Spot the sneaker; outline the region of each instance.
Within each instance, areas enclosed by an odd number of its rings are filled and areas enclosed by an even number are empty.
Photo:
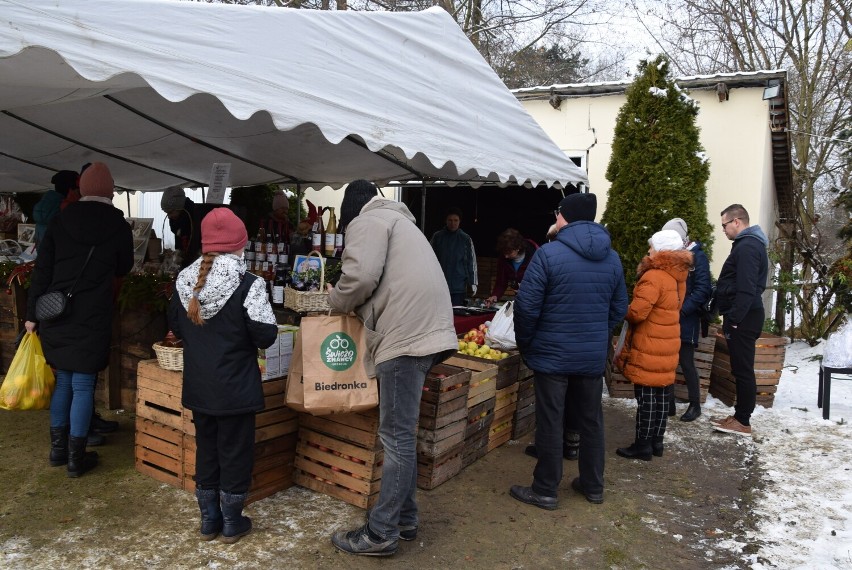
[[[119,426],[119,422],[111,420],[104,420],[98,412],[94,412],[90,424],[90,430],[102,434],[115,432]]]
[[[335,533],[332,537],[332,542],[336,548],[349,554],[371,556],[391,556],[398,550],[398,540],[384,540],[372,537],[367,524],[365,525],[355,530],[349,531],[342,531]]]
[[[418,528],[417,526],[404,526],[400,525],[399,528],[399,539],[406,541],[412,541],[417,538]]]
[[[745,426],[733,417],[729,417],[724,422],[714,426],[714,430],[720,432],[729,433],[742,436],[751,436],[752,432],[751,426]]]
[[[712,418],[711,417],[710,422],[715,425],[719,425],[725,423],[730,420],[734,418],[735,417],[731,415],[724,418]]]
[[[580,482],[579,477],[572,479],[571,485],[572,489],[586,498],[588,502],[596,504],[602,504],[604,500],[603,497],[603,493],[588,493],[584,491],[582,487]]]

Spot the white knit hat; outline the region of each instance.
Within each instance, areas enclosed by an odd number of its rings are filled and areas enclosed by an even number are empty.
[[[678,233],[673,230],[662,230],[652,235],[648,243],[657,251],[669,251],[682,250],[684,247],[683,241]]]

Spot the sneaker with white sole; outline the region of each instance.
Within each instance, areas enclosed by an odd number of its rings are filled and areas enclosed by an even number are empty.
[[[714,430],[717,431],[747,437],[752,435],[752,430],[751,426],[745,426],[733,417],[725,419],[723,422],[714,426]]]
[[[365,525],[357,529],[350,531],[342,531],[335,533],[332,537],[332,542],[336,548],[349,554],[380,557],[393,555],[398,549],[398,540],[384,540],[372,537],[367,524]]]
[[[733,416],[732,415],[722,418],[712,418],[709,420],[711,424],[718,425],[722,424],[733,418]]]

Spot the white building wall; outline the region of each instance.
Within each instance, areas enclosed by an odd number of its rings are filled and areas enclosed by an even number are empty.
[[[707,198],[708,220],[714,228],[713,257],[710,270],[716,277],[730,250],[730,243],[721,230],[719,213],[730,204],[740,203],[749,211],[752,223],[758,223],[772,240],[777,209],[775,197],[767,103],[762,100],[762,88],[739,88],[730,90],[728,101],[719,102],[714,90],[693,91],[690,95],[700,106],[697,124],[701,132],[701,140],[710,162]],[[605,176],[612,150],[612,143],[617,115],[626,98],[623,94],[601,95],[563,99],[560,109],[554,109],[547,100],[521,101],[524,107],[563,151],[570,156],[586,150],[590,188],[599,198],[598,221],[603,213],[610,185]]]

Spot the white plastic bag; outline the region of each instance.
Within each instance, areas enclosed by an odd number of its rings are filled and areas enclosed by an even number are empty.
[[[513,350],[517,348],[515,337],[513,315],[513,302],[509,301],[503,305],[493,318],[486,334],[486,344],[492,347],[499,348],[503,350]]]
[[[836,331],[829,336],[825,347],[822,364],[824,367],[837,368],[847,368],[852,367],[852,321],[849,320]]]

